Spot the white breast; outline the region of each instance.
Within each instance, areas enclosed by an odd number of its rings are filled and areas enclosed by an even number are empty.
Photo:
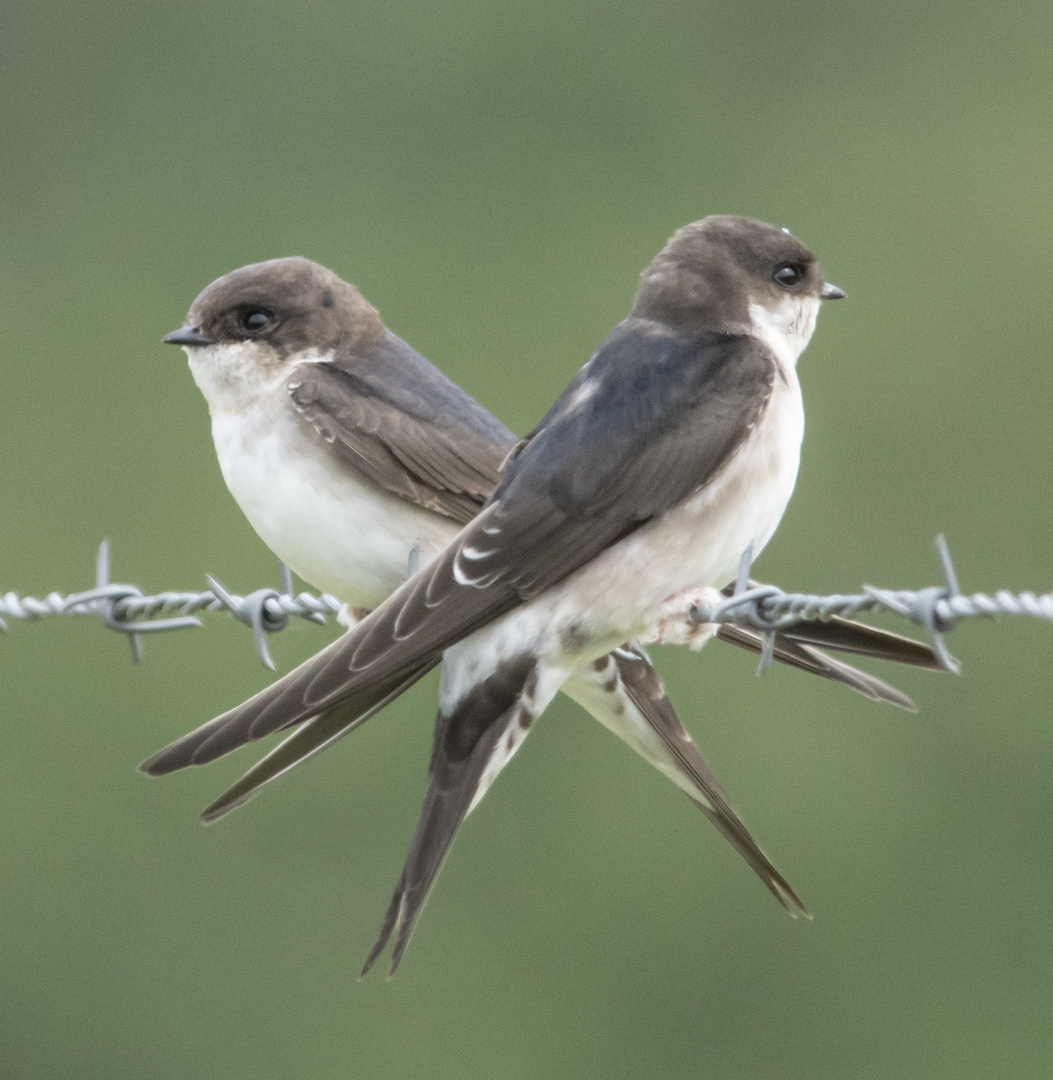
[[[633,633],[641,632],[665,598],[684,589],[706,586],[722,587],[734,579],[743,552],[752,543],[754,556],[758,556],[775,531],[789,501],[798,472],[804,425],[803,402],[794,366],[781,364],[771,397],[748,437],[714,479],[687,501],[620,542],[567,580],[565,591],[590,614],[585,622],[614,623]]]
[[[355,607],[374,608],[408,577],[412,550],[419,546],[417,558],[422,567],[444,548],[458,529],[452,521],[384,492],[335,463],[326,446],[304,431],[284,396],[277,393],[259,404],[234,412],[213,410],[212,432],[222,473],[230,492],[262,540],[304,580]]]
[[[354,607],[374,608],[408,577],[411,560],[423,567],[447,545],[458,529],[451,520],[382,491],[341,462],[324,442],[303,427],[289,400],[285,385],[292,370],[299,362],[325,363],[330,357],[315,353],[301,354],[293,363],[278,363],[256,342],[185,348],[193,376],[209,404],[214,442],[223,477],[235,500],[265,544],[307,582]]]

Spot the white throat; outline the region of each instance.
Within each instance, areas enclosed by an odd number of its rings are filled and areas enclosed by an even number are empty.
[[[819,298],[788,295],[774,309],[759,303],[752,303],[749,308],[753,335],[766,343],[780,361],[792,367],[807,345],[815,328],[820,302]]]
[[[207,401],[212,415],[224,412],[240,412],[252,406],[261,396],[276,390],[292,368],[303,362],[323,362],[332,358],[330,354],[322,355],[314,349],[298,353],[284,362],[279,362],[271,347],[252,341],[204,346],[184,346],[192,376]]]

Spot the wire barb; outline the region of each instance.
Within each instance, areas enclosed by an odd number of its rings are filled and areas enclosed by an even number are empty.
[[[8,593],[0,598],[0,615],[25,620],[33,620],[53,615],[88,615],[99,619],[103,625],[128,637],[134,663],[142,658],[141,635],[203,626],[202,621],[191,613],[197,611],[225,611],[252,628],[257,651],[262,663],[273,671],[275,666],[267,648],[265,635],[285,629],[292,615],[325,625],[327,616],[341,611],[342,603],[331,595],[293,594],[294,584],[291,569],[280,563],[281,591],[266,587],[244,596],[230,593],[211,576],[205,575],[211,589],[200,592],[168,592],[147,596],[136,586],[110,582],[110,545],[104,539],[95,557],[95,588],[65,596],[53,591],[45,600]]]
[[[993,596],[983,593],[963,595],[945,537],[941,534],[935,538],[935,546],[945,581],[945,585],[913,590],[890,590],[864,585],[862,593],[850,595],[836,594],[826,596],[802,593],[786,593],[775,585],[743,589],[744,570],[752,549],[744,553],[735,592],[711,609],[701,604],[692,611],[691,618],[696,623],[734,623],[770,634],[798,623],[837,617],[851,618],[862,612],[885,610],[901,615],[922,628],[941,665],[952,673],[960,673],[960,665],[947,650],[944,635],[954,628],[959,619],[972,616],[1023,615],[1053,622],[1053,592],[1038,596],[1030,592],[1015,594],[1002,589]],[[761,671],[770,646],[766,639]]]

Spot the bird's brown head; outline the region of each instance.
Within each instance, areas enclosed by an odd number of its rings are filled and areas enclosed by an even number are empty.
[[[670,324],[694,328],[749,331],[752,304],[773,312],[794,307],[793,298],[816,310],[819,300],[844,297],[842,290],[825,282],[823,272],[814,255],[787,230],[750,218],[716,214],[679,228],[643,272],[632,314]]]
[[[244,266],[213,281],[199,295],[190,308],[184,326],[164,337],[167,343],[193,348],[253,342],[260,346],[253,352],[278,364],[292,354],[311,349],[323,353],[347,349],[364,351],[385,332],[377,311],[361,295],[355,287],[321,265],[301,257],[286,257]]]

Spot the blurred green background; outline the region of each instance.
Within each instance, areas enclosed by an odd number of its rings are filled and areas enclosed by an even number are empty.
[[[0,18],[0,317],[4,386],[0,444],[0,590],[36,595],[89,587],[97,541],[112,538],[116,577],[152,589],[202,587],[206,569],[240,592],[277,581],[275,564],[226,494],[212,451],[205,408],[180,352],[160,345],[205,283],[241,263],[292,253],[314,257],[359,285],[393,327],[520,432],[530,428],[630,302],[638,272],[678,225],[711,212],[746,213],[790,227],[813,248],[850,299],[827,309],[800,368],[809,420],[798,492],[757,572],[788,587],[834,590],[935,583],[932,535],[946,531],[966,589],[1053,587],[1050,529],[1053,136],[1049,4],[611,2],[265,3],[40,2],[6,4]],[[218,616],[203,630],[147,640],[146,662],[133,669],[125,642],[90,622],[17,623],[0,643],[0,1074],[20,1078],[522,1078],[542,1076],[776,1078],[1048,1077],[1053,1071],[1053,631],[1037,623],[966,624],[952,638],[964,677],[889,673],[919,701],[920,715],[903,714],[786,669],[757,680],[752,659],[723,646],[655,654],[681,712],[756,834],[817,916],[794,924],[682,795],[567,701],[558,702],[462,832],[396,980],[355,981],[400,870],[423,794],[435,690],[429,681],[324,757],[209,831],[195,817],[256,755],[155,782],[133,769],[147,754],[268,682],[246,629]],[[271,643],[283,671],[328,640],[332,631],[300,624]]]

